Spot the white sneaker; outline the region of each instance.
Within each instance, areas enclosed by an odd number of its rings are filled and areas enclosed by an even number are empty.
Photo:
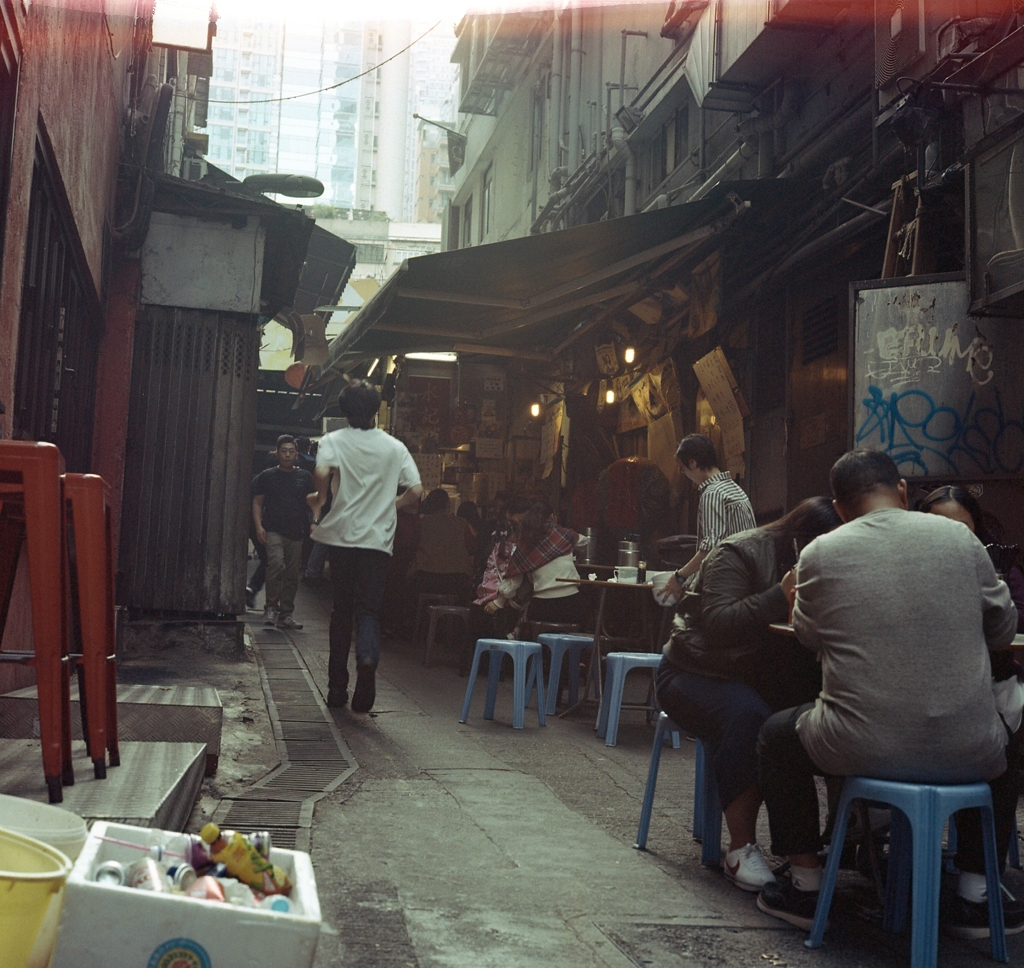
[[[767,883],[775,883],[776,879],[764,858],[757,844],[747,844],[740,849],[728,852],[725,857],[724,870],[726,877],[735,883],[740,889],[752,892],[759,892]]]

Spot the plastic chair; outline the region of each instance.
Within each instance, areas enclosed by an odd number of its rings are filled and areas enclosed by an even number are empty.
[[[504,653],[512,657],[514,670],[513,713],[513,729],[524,729],[526,703],[535,682],[538,694],[537,708],[539,725],[546,726],[544,686],[541,657],[543,647],[538,643],[499,639],[478,639],[476,646],[459,723],[467,722],[481,655],[485,652],[489,653],[488,674],[488,684],[483,719],[493,719],[501,669],[501,661],[495,656]]]
[[[709,758],[701,741],[695,739],[695,783],[693,837],[702,844],[702,852],[701,863],[706,866],[718,867],[721,863],[721,842],[723,815],[717,788],[717,783]]]
[[[547,685],[547,715],[555,715],[560,688],[561,671],[566,656],[569,656],[568,683],[568,701],[570,706],[577,704],[580,674],[580,659],[584,650],[592,648],[594,639],[590,634],[543,632],[536,639],[550,652],[550,661]],[[526,702],[531,700],[528,692]]]
[[[606,655],[606,684],[602,694],[597,727],[597,738],[604,738],[608,747],[616,746],[617,733],[625,681],[629,671],[637,668],[658,669],[663,657],[658,653],[613,652]]]
[[[70,674],[68,654],[66,521],[61,490],[63,460],[56,446],[46,443],[0,440],[0,504],[2,508],[4,547],[0,576],[3,580],[3,618],[4,622],[23,541],[27,551],[34,651],[0,652],[0,661],[31,665],[36,670],[38,706],[44,773],[51,804],[63,801],[62,786],[74,784],[71,750],[70,706]]]
[[[646,846],[662,750],[666,738],[670,736],[673,748],[680,748],[680,728],[662,711],[657,721],[647,779],[636,840],[633,848],[646,851]],[[696,821],[694,831],[696,837]]]
[[[73,549],[72,564],[72,595],[80,653],[72,656],[79,668],[80,700],[84,734],[96,779],[106,777],[106,752],[109,751],[111,768],[119,765],[116,687],[116,643],[113,544],[110,521],[110,488],[98,475],[65,474],[62,479],[66,506],[69,517],[69,548]]]
[[[990,789],[987,783],[956,785],[930,785],[847,777],[839,800],[831,843],[844,844],[850,805],[854,799],[879,801],[893,807],[890,841],[890,856],[883,921],[883,928],[899,932],[905,926],[908,895],[913,878],[911,946],[911,968],[932,968],[936,966],[943,829],[948,817],[958,809],[981,808],[992,953],[993,960],[1008,961]],[[810,948],[821,947],[842,851],[838,849],[829,851],[812,929],[805,945]]]
[[[463,620],[468,630],[469,626],[470,611],[468,607],[453,605],[432,605],[428,607],[429,621],[426,643],[423,658],[423,667],[429,667],[435,643],[436,632],[440,620],[446,617],[453,618],[459,618]]]
[[[433,605],[456,605],[458,596],[451,594],[429,593],[420,593],[417,598],[414,632],[414,641],[419,641],[421,628],[425,609]]]

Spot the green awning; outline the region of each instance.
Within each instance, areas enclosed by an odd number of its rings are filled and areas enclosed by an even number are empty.
[[[534,354],[548,352],[576,326],[615,300],[626,298],[631,303],[673,283],[653,278],[668,267],[684,271],[737,233],[770,230],[773,211],[792,204],[807,188],[792,181],[755,180],[720,184],[699,201],[554,232],[422,256],[407,260],[332,342],[325,370],[342,368],[353,359],[423,351],[510,351]]]

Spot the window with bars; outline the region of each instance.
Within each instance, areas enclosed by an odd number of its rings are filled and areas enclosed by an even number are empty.
[[[102,328],[99,304],[76,229],[50,152],[41,139],[37,144],[32,183],[19,327],[13,434],[18,439],[53,442],[60,448],[69,472],[87,472],[90,467],[97,360]]]

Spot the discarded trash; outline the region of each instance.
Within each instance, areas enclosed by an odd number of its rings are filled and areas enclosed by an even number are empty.
[[[267,894],[288,894],[291,890],[291,884],[286,873],[263,856],[243,834],[237,832],[223,831],[215,824],[209,823],[201,830],[200,835],[209,848],[211,859],[226,864],[229,874],[252,888]]]
[[[98,883],[121,885],[125,885],[125,867],[118,861],[111,860],[103,863],[98,866],[93,874],[92,879]]]
[[[198,899],[222,902],[226,900],[224,891],[219,881],[214,877],[207,875],[198,878],[186,891],[187,896]]]
[[[197,878],[197,873],[195,869],[191,864],[186,863],[182,863],[170,868],[167,873],[173,887],[186,892],[195,882]]]
[[[136,861],[129,865],[125,872],[125,883],[128,887],[159,892],[166,892],[170,890],[170,883],[167,878],[166,869],[150,856]]]

